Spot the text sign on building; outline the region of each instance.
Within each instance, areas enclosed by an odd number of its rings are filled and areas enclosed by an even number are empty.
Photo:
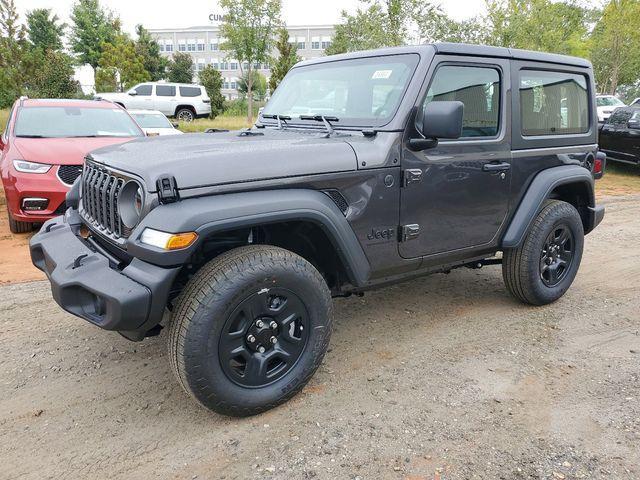
[[[222,14],[211,13],[210,15],[209,13],[209,21],[213,23],[221,23],[225,21],[225,16]]]

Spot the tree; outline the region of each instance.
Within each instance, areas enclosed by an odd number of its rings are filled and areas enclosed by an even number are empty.
[[[148,81],[150,77],[149,73],[144,69],[144,58],[136,53],[134,42],[125,35],[121,34],[115,39],[114,43],[102,45],[103,52],[99,62],[99,70],[103,72],[101,75],[101,82],[106,82],[107,75],[115,77],[118,90],[122,91],[142,82]]]
[[[591,12],[573,0],[552,2],[548,0],[488,0],[487,5],[488,12],[486,18],[489,35],[488,41],[493,45],[581,56],[588,56],[589,52],[587,39],[589,32],[588,24],[591,19]]]
[[[189,54],[181,52],[177,52],[173,56],[171,61],[169,62],[167,70],[167,77],[170,82],[181,83],[193,83],[193,60]]]
[[[73,24],[71,29],[70,42],[71,49],[77,56],[80,63],[88,63],[95,69],[98,65],[105,45],[111,44],[120,32],[120,20],[111,13],[102,9],[98,0],[77,0],[72,9],[71,19]]]
[[[214,118],[223,112],[225,99],[221,92],[223,84],[223,78],[218,70],[214,69],[212,65],[206,65],[203,70],[200,71],[198,75],[200,84],[204,87],[211,102],[211,118]]]
[[[41,8],[28,12],[26,17],[27,21],[27,29],[28,39],[34,48],[38,48],[44,51],[49,50],[59,51],[63,47],[62,39],[66,25],[59,23],[59,19],[57,15],[51,13],[50,9]]]
[[[246,71],[238,81],[238,91],[248,99],[251,94],[252,100],[261,101],[266,97],[267,83],[266,78],[259,72],[255,70],[250,71],[252,72]],[[253,87],[251,93],[249,93],[249,86],[250,82]],[[249,76],[253,77],[250,81]]]
[[[266,63],[273,44],[272,32],[282,24],[280,19],[281,7],[281,0],[220,0],[220,6],[225,12],[225,20],[221,27],[221,32],[225,39],[224,43],[221,48],[237,59],[240,64],[241,76],[247,76],[248,121],[253,121],[253,85],[254,77],[253,72],[255,63]]]
[[[597,22],[591,38],[592,46],[592,58],[596,83],[601,91],[615,94],[620,85],[629,85],[637,83],[640,79],[640,2],[636,0],[611,0],[603,9],[601,19]]]
[[[353,16],[344,11],[341,13],[343,22],[335,27],[335,34],[331,45],[325,52],[330,55],[354,51],[406,44],[410,25],[418,17],[422,17],[428,8],[433,8],[430,3],[417,0],[360,0],[367,8],[358,8]]]
[[[49,49],[44,54],[40,53],[42,61],[34,72],[31,87],[27,93],[31,96],[45,98],[64,98],[75,97],[78,93],[80,87],[77,81],[73,80],[74,71],[71,58],[64,53]]]
[[[278,30],[278,38],[275,46],[278,53],[277,57],[272,58],[271,63],[271,76],[269,82],[269,88],[272,94],[288,72],[296,63],[300,61],[295,45],[289,41],[289,33],[284,27]]]
[[[160,55],[160,49],[158,44],[149,33],[142,25],[137,25],[136,28],[137,39],[135,41],[135,49],[137,54],[142,57],[145,70],[148,72],[152,81],[156,81],[164,78],[168,60]]]
[[[14,0],[0,0],[0,108],[5,108],[9,106],[22,94],[25,80],[29,77],[26,73],[30,71],[31,61],[29,50],[26,40],[24,27],[18,23],[18,15]]]

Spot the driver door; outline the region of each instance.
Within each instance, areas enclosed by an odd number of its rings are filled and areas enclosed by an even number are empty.
[[[136,92],[136,95],[130,95],[127,104],[127,109],[136,109],[149,110],[153,109],[153,85],[149,84],[143,84],[136,87],[132,90]]]
[[[509,98],[510,72],[508,59],[480,59],[473,57],[436,56],[429,74],[429,82],[417,105],[419,113],[425,103],[440,101],[461,101],[464,105],[463,130],[461,138],[454,140],[442,140],[436,147],[416,152],[404,147],[402,162],[403,174],[403,187],[401,191],[401,224],[405,233],[399,248],[402,257],[411,258],[443,254],[450,257],[469,258],[476,251],[488,250],[497,244],[499,232],[508,213],[511,177],[511,162]],[[417,122],[429,122],[428,118],[417,118]]]

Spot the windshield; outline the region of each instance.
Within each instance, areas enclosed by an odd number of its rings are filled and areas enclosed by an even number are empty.
[[[344,60],[293,68],[277,89],[264,110],[263,115],[280,115],[290,117],[294,121],[302,116],[319,115],[339,118],[337,126],[382,126],[390,121],[397,109],[419,60],[419,56],[415,54],[400,55]]]
[[[599,107],[618,106],[625,106],[625,104],[617,98],[615,97],[597,97],[596,99],[598,108]]]
[[[142,136],[140,129],[126,112],[119,108],[94,108],[72,107],[59,107],[28,107],[21,109],[15,125],[14,132],[17,137],[55,138],[76,137],[135,137]]]
[[[151,113],[133,113],[131,114],[140,127],[145,128],[173,128],[173,125],[169,121],[163,114]]]

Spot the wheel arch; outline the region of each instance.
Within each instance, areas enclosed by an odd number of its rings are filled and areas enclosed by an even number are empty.
[[[261,241],[293,251],[309,261],[320,270],[330,270],[333,265],[341,268],[347,280],[355,286],[364,285],[369,277],[370,265],[356,236],[348,221],[329,196],[319,191],[302,189],[289,189],[238,193],[187,199],[174,203],[157,207],[150,212],[132,235],[132,239],[138,238],[145,227],[176,233],[194,231],[198,234],[198,241],[187,249],[174,252],[161,252],[152,250],[133,239],[128,250],[135,256],[144,257],[152,263],[166,266],[187,264],[211,242],[224,241],[236,234],[260,232],[266,236],[256,239],[247,239],[247,244]]]
[[[196,110],[194,106],[193,105],[185,104],[179,104],[175,109],[174,113],[174,117],[176,117],[178,113],[181,109],[186,109],[190,110],[193,114],[195,119],[196,114]]]
[[[526,233],[546,200],[551,199],[561,200],[571,204],[577,209],[581,217],[585,233],[592,231],[596,224],[596,211],[594,189],[594,180],[589,171],[582,167],[575,165],[568,165],[555,167],[542,171],[534,178],[522,199],[512,218],[501,243],[502,248],[515,248],[522,242]]]

